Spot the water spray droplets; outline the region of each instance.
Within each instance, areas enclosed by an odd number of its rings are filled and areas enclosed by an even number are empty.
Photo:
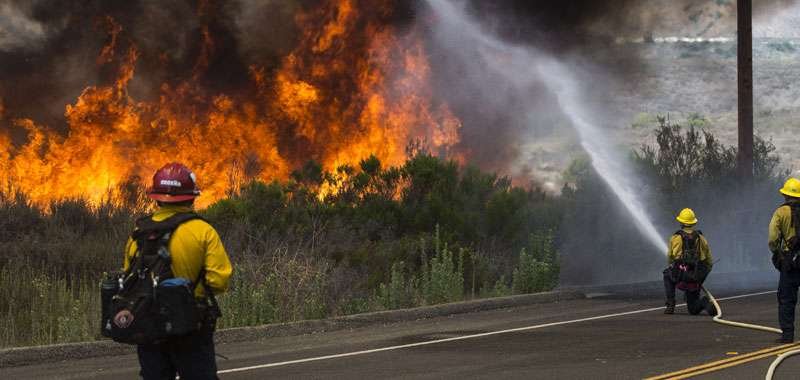
[[[562,112],[577,131],[582,148],[590,155],[593,167],[608,185],[632,217],[641,232],[655,248],[665,253],[666,245],[651,220],[637,192],[643,187],[638,177],[627,164],[625,155],[620,153],[597,125],[593,124],[587,116],[591,109],[581,98],[583,90],[578,84],[575,73],[564,63],[532,47],[509,44],[486,32],[454,0],[427,0],[436,16],[436,29],[442,43],[449,46],[454,52],[472,60],[481,59],[480,74],[501,78],[504,83],[491,84],[511,94],[517,99],[526,99],[533,89],[543,87],[553,93]],[[472,55],[463,51],[464,46],[468,46]]]

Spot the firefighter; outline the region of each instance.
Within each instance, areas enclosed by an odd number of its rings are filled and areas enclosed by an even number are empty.
[[[795,307],[797,303],[798,291],[800,284],[800,261],[797,257],[800,247],[797,237],[797,229],[800,225],[800,185],[800,180],[790,177],[779,191],[785,197],[785,202],[775,210],[769,225],[768,245],[771,252],[773,264],[780,272],[780,276],[777,295],[778,303],[778,312],[779,322],[782,332],[781,338],[777,339],[779,343],[790,343],[794,341],[794,333]]]
[[[693,229],[698,221],[692,209],[684,207],[676,218],[680,225],[680,229],[671,236],[667,253],[669,267],[663,271],[666,300],[665,314],[674,314],[676,288],[684,291],[689,313],[695,316],[704,310],[710,315],[714,315],[715,311],[713,306],[704,295],[700,292],[702,284],[712,267],[712,257],[708,243],[701,231]]]
[[[186,221],[175,228],[167,244],[171,258],[171,270],[175,277],[198,280],[199,286],[194,287],[194,294],[199,304],[207,304],[208,297],[225,292],[232,272],[232,265],[216,230],[204,220],[198,218]],[[207,310],[202,317],[202,328],[183,336],[171,337],[163,342],[137,345],[137,353],[141,369],[139,374],[145,379],[174,379],[177,373],[183,379],[217,379],[213,335],[218,310]],[[196,183],[196,175],[181,163],[169,163],[154,174],[152,186],[148,191],[148,196],[157,202],[157,211],[150,217],[153,222],[162,222],[176,215],[193,212],[193,201],[200,193]],[[126,246],[123,269],[127,271],[137,251],[137,242],[130,238]],[[120,327],[130,326],[133,316],[126,309],[115,314],[114,323]],[[208,296],[207,290],[214,294]]]

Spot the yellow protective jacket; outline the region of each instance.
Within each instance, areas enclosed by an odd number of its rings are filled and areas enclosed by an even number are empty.
[[[172,258],[172,270],[175,277],[185,278],[193,282],[197,280],[202,268],[205,268],[205,280],[215,295],[227,291],[230,277],[233,271],[231,263],[219,236],[215,229],[205,221],[198,219],[194,219],[186,222],[177,227],[170,239],[168,247]],[[162,221],[176,214],[192,211],[191,207],[181,207],[169,205],[164,205],[153,214],[152,220],[157,222]],[[129,237],[125,250],[123,270],[127,270],[137,250],[137,243]],[[196,298],[202,298],[205,294],[203,286],[196,286],[195,293]]]
[[[683,252],[683,242],[680,235],[675,234],[671,236],[667,254],[668,260],[668,264],[671,264],[680,258]],[[699,239],[698,253],[700,261],[704,263],[710,270],[713,265],[713,260],[708,242],[704,236],[700,234]],[[686,232],[690,233],[694,230],[689,227],[684,227],[682,230]]]
[[[771,252],[775,254],[779,253],[788,252],[789,248],[787,243],[791,238],[795,236],[795,228],[792,226],[791,209],[789,205],[784,204],[776,209],[769,224],[768,245]]]

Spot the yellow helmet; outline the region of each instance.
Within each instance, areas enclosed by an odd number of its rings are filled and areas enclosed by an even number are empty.
[[[683,208],[675,219],[679,222],[684,225],[695,225],[698,221],[693,210],[689,208]]]
[[[784,185],[779,191],[783,194],[791,197],[800,198],[800,180],[793,178],[789,178]]]

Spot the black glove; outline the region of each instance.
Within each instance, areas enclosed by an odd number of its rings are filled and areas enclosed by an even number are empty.
[[[694,271],[694,276],[695,281],[702,284],[705,280],[710,272],[711,272],[711,268],[705,264],[703,263],[698,263]]]

